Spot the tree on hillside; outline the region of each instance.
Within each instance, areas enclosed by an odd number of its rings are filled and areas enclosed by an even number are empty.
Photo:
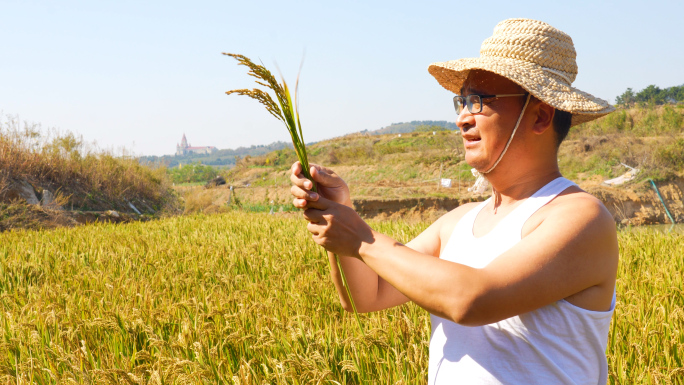
[[[634,103],[635,99],[635,96],[633,91],[632,88],[627,88],[626,92],[621,95],[616,97],[616,104],[623,106],[630,106]]]
[[[684,101],[684,85],[680,86],[676,86],[667,88],[662,91],[666,94],[666,99],[671,99],[675,101],[680,102]]]
[[[668,103],[675,103],[684,102],[684,85],[671,87],[662,89],[655,85],[650,85],[635,94],[632,88],[628,88],[626,92],[616,98],[616,104],[621,106],[628,107],[635,104],[633,103],[661,105]]]
[[[654,85],[649,85],[644,89],[636,94],[637,101],[642,102],[652,102],[656,104],[664,104],[664,96],[661,89]]]

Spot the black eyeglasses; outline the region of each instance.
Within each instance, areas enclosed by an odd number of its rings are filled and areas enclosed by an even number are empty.
[[[468,110],[471,114],[476,114],[481,112],[483,107],[482,99],[490,98],[509,97],[520,96],[524,96],[527,94],[512,94],[490,95],[482,95],[473,94],[465,96],[458,95],[454,96],[453,100],[456,113],[460,115],[463,110],[466,106]]]

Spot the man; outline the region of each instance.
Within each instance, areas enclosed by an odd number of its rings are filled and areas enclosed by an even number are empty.
[[[603,116],[614,109],[606,102],[569,86],[578,73],[571,37],[545,23],[524,19],[510,19],[497,24],[493,36],[482,43],[481,57],[433,64],[428,69],[441,85],[457,94],[454,100],[464,144],[466,161],[486,177],[495,192],[487,202],[466,204],[446,214],[405,246],[371,229],[353,210],[345,182],[329,169],[313,165],[311,172],[321,195],[310,192],[312,183],[302,177],[300,164],[294,164],[292,172],[294,205],[303,209],[315,241],[339,256],[359,312],[377,311],[412,301],[431,313],[432,327],[428,376],[430,384],[594,384],[607,382],[606,348],[609,325],[615,303],[615,283],[618,260],[618,248],[614,219],[600,202],[561,176],[557,163],[558,147],[571,126]],[[352,309],[331,253],[331,273],[344,309]]]

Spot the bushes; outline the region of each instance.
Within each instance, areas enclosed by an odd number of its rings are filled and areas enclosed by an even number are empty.
[[[180,165],[168,170],[168,173],[173,183],[196,183],[200,182],[204,183],[218,176],[218,171],[216,168],[198,163],[192,163],[184,166]]]
[[[661,106],[652,105],[647,107],[639,107],[627,109],[621,109],[604,117],[579,125],[571,130],[568,139],[578,139],[584,136],[593,135],[602,135],[618,133],[631,133],[641,136],[647,136],[671,133],[681,133],[684,129],[684,108],[679,105],[673,107],[669,105]]]
[[[608,115],[602,122],[602,127],[607,128],[612,128],[614,127],[617,131],[621,131],[627,129],[631,129],[633,126],[633,120],[631,116],[625,110],[621,110],[614,113]]]
[[[657,151],[657,156],[658,160],[662,162],[665,167],[671,168],[680,171],[684,171],[684,139],[680,138],[670,144],[662,148]]]
[[[679,129],[683,127],[683,122],[684,118],[681,112],[681,108],[678,108],[679,112],[670,106],[665,106],[662,111],[661,120],[662,124],[666,129],[671,130],[675,130]]]

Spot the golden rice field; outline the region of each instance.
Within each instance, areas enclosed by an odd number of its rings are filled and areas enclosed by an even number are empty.
[[[425,384],[430,317],[413,304],[360,317],[367,334],[362,337],[352,315],[342,312],[328,276],[327,257],[308,237],[303,221],[297,217],[233,212],[227,214],[186,216],[128,225],[97,225],[40,232],[12,232],[0,234],[0,383],[15,384],[95,383],[148,384],[222,383],[227,384]],[[618,285],[618,301],[608,344],[610,384],[684,384],[684,297],[682,273],[684,269],[684,235],[667,235],[651,230],[632,229],[619,232],[622,255]],[[385,222],[372,226],[405,242],[428,225]]]

